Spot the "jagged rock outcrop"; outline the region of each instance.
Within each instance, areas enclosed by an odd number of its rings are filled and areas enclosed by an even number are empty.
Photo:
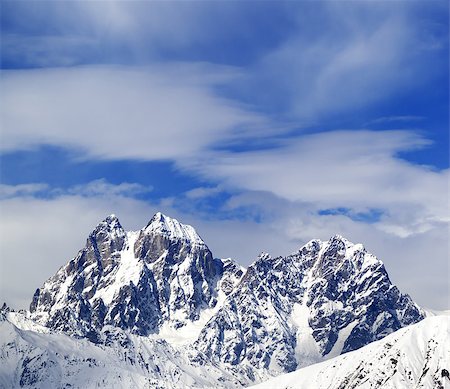
[[[4,302],[1,308],[0,309],[0,321],[4,321],[6,319],[6,315],[11,311],[10,307]]]

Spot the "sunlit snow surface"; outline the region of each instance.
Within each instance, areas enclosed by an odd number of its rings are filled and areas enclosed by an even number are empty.
[[[168,217],[159,212],[154,217],[149,225],[144,229],[145,233],[157,233],[167,235],[169,239],[179,239],[194,245],[206,246],[204,242],[192,226],[180,223],[179,221],[173,218]]]
[[[114,298],[119,292],[122,287],[130,283],[130,282],[136,285],[138,284],[140,275],[142,271],[142,267],[145,266],[143,262],[134,257],[134,245],[140,233],[132,231],[127,233],[127,246],[125,250],[121,252],[120,262],[118,260],[118,265],[109,277],[111,281],[106,283],[108,286],[97,290],[95,294],[91,299],[93,301],[98,298],[101,298],[106,305],[110,304]]]
[[[359,388],[407,389],[420,388],[450,388],[450,381],[445,372],[450,370],[450,315],[440,315],[427,318],[417,324],[401,329],[379,341],[370,344],[360,349],[337,357],[272,379],[251,388],[258,389],[333,389],[344,388],[348,389]]]
[[[37,325],[20,313],[9,313],[0,325],[0,388],[92,388],[96,387],[105,388],[236,388],[244,385],[220,367],[209,364],[201,365],[190,361],[188,348],[173,348],[164,341],[131,335],[116,329],[109,345],[96,345],[88,341],[50,332],[45,328]],[[425,319],[417,324],[409,326],[363,348],[311,366],[274,378],[252,387],[256,389],[296,389],[381,388],[385,389],[404,388],[450,388],[450,380],[443,375],[443,371],[450,369],[450,316],[436,315]]]
[[[22,314],[16,313],[8,313],[4,321],[0,322],[0,388],[11,389],[24,387],[29,388],[136,388],[206,388],[235,387],[240,386],[231,375],[211,365],[201,365],[193,363],[189,357],[189,350],[180,350],[173,348],[165,341],[132,335],[124,331],[111,328],[112,336],[108,345],[96,345],[85,339],[79,339],[59,333],[53,333],[44,328],[36,325]]]

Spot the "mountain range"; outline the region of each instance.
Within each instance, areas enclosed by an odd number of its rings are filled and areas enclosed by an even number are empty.
[[[432,339],[442,348],[449,330],[421,331],[427,313],[392,284],[383,263],[359,244],[353,244],[338,234],[327,241],[312,240],[287,257],[273,257],[263,253],[246,269],[231,259],[216,259],[195,229],[158,212],[142,230],[126,232],[115,215],[111,215],[97,225],[78,254],[51,277],[34,294],[28,312],[13,312],[5,305],[0,312],[0,387],[55,387],[70,388],[101,387],[202,388],[238,388],[262,382],[274,376],[289,377],[333,361],[344,361],[349,374],[359,370],[368,346],[375,358],[385,346],[377,346],[411,328],[425,341]],[[432,361],[439,368],[450,359],[448,353],[443,352]],[[432,318],[434,328],[444,328],[446,318]],[[401,358],[405,361],[424,350],[420,348]],[[342,389],[360,381],[344,381]],[[407,378],[409,369],[396,373]],[[423,364],[423,360],[414,356],[413,361]]]

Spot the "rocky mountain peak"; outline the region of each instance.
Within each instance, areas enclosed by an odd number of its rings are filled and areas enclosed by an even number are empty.
[[[192,226],[180,223],[179,221],[159,212],[155,214],[147,225],[142,231],[147,234],[162,235],[172,241],[180,241],[194,245],[200,245],[205,246],[204,242]]]
[[[162,325],[178,328],[200,319],[203,310],[216,307],[220,293],[229,294],[244,272],[239,266],[231,261],[224,262],[215,258],[193,228],[158,212],[142,230],[134,232],[126,232],[115,215],[110,215],[97,225],[88,238],[85,246],[68,264],[64,266],[35,293],[30,309],[35,320],[51,328],[86,337],[90,333],[99,333],[104,326],[111,325],[143,335],[158,332]]]
[[[108,216],[98,224],[90,234],[87,240],[86,247],[88,250],[92,251],[97,258],[103,260],[107,260],[117,252],[121,251],[126,244],[126,233],[116,216],[112,214]]]
[[[5,320],[6,316],[10,311],[11,313],[11,308],[4,302],[0,309],[0,321],[1,321]]]
[[[102,221],[110,224],[114,224],[119,223],[119,219],[114,213],[109,215]]]
[[[344,280],[350,277],[350,275],[362,271],[363,268],[370,267],[373,269],[383,267],[383,263],[377,258],[366,251],[365,247],[361,244],[354,244],[340,235],[335,235],[325,242],[317,241],[311,241],[301,249],[299,253],[304,257],[315,258],[314,275],[326,278],[340,269],[347,268],[347,273],[340,273]]]
[[[382,262],[366,251],[361,244],[354,244],[341,236],[335,235],[327,241],[312,240],[290,256],[272,258],[264,253],[248,268],[239,285],[227,299],[223,306],[204,328],[196,344],[197,349],[216,360],[234,365],[288,371],[349,351],[357,349],[402,327],[423,319],[423,313],[408,295],[401,294],[390,281]]]
[[[271,259],[271,258],[270,254],[265,252],[261,252],[258,256],[258,261],[266,261]]]
[[[105,239],[106,238],[114,239],[118,237],[124,237],[126,234],[117,216],[112,213],[99,223],[97,225],[94,229],[90,235],[90,237],[95,237],[96,239],[101,238]]]

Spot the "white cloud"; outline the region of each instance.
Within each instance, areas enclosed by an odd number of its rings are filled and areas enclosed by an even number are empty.
[[[391,116],[381,117],[371,121],[367,124],[391,123],[406,122],[404,123],[422,121],[426,119],[425,117],[419,116],[410,115],[407,115],[403,116]]]
[[[247,81],[257,93],[250,97],[256,101],[267,99],[266,105],[281,104],[287,114],[304,125],[319,125],[331,114],[340,120],[350,112],[354,113],[390,99],[412,93],[417,86],[427,85],[436,76],[446,74],[448,65],[441,58],[446,56],[448,34],[445,26],[427,18],[419,3],[405,2],[318,2],[303,5],[293,12],[293,18],[297,20],[296,30],[272,51],[268,52],[253,66]],[[260,93],[260,82],[264,83],[264,93]],[[405,112],[409,115],[416,112]]]
[[[77,148],[90,157],[113,159],[130,158],[144,160],[182,158],[200,153],[208,146],[219,141],[225,141],[252,135],[257,127],[259,132],[263,133],[268,124],[263,117],[240,108],[236,103],[217,97],[212,90],[213,86],[234,75],[232,69],[204,64],[178,64],[140,68],[114,67],[103,66],[9,71],[3,71],[1,93],[2,151],[23,149],[45,144]]]
[[[366,212],[371,209],[379,209],[384,212],[378,225],[381,229],[402,235],[407,231],[411,233],[419,233],[449,221],[448,196],[449,170],[436,171],[426,166],[415,165],[396,157],[399,152],[411,150],[428,145],[427,141],[408,131],[337,131],[304,136],[290,140],[281,147],[276,149],[235,153],[216,153],[212,156],[206,153],[205,160],[192,160],[187,168],[195,171],[210,179],[222,179],[232,187],[253,191],[267,191],[287,200],[309,203],[314,210],[344,207],[357,212]]]
[[[47,184],[37,183],[33,183],[29,184],[25,184],[13,185],[15,186],[10,185],[0,184],[0,198],[6,198],[20,196],[33,195],[39,192],[44,191],[49,189],[49,186]]]
[[[67,191],[61,191],[71,195],[79,195],[88,197],[99,196],[104,196],[108,197],[115,196],[123,196],[128,197],[140,194],[151,192],[153,188],[149,186],[144,186],[140,184],[134,183],[122,183],[115,185],[108,182],[104,179],[99,179],[83,185],[77,185],[68,189]]]
[[[190,190],[185,193],[185,196],[190,199],[199,199],[209,197],[219,193],[224,189],[219,186],[215,186],[217,187],[198,187]]]

